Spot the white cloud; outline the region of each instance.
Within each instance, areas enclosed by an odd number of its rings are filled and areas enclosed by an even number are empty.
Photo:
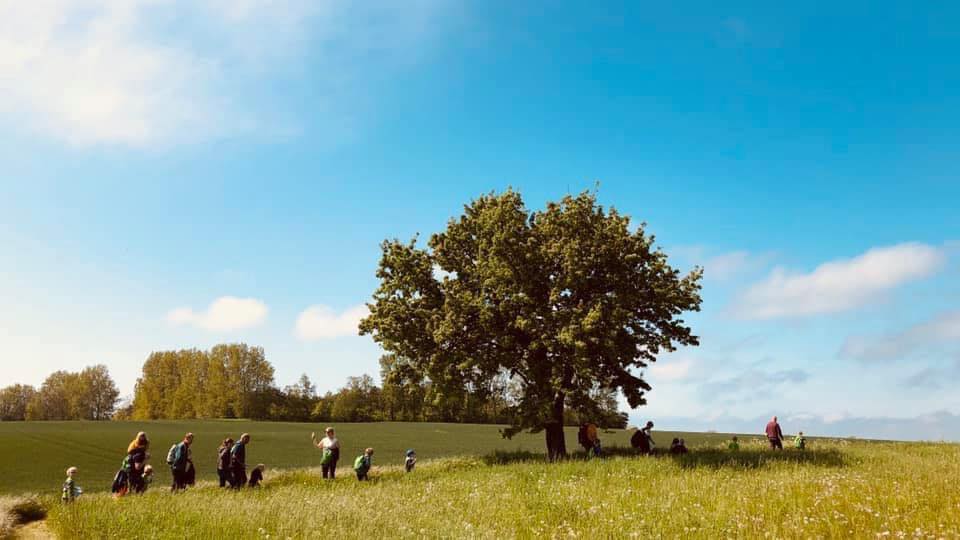
[[[224,296],[213,301],[204,312],[195,312],[191,307],[183,307],[172,310],[167,314],[167,321],[175,325],[188,325],[207,330],[221,332],[248,328],[259,325],[265,320],[268,310],[267,306],[259,300],[252,298],[239,298],[231,296]]]
[[[875,360],[879,361],[901,359],[926,350],[936,350],[943,345],[960,344],[960,311],[944,312],[930,320],[913,326],[903,331],[881,336],[852,336],[846,340],[841,350],[841,356],[867,361]]]
[[[767,266],[772,258],[772,254],[755,254],[742,250],[720,254],[709,258],[704,264],[704,273],[705,279],[711,279],[719,281],[727,281],[747,273],[758,271]]]
[[[774,269],[767,279],[748,288],[734,304],[733,312],[746,319],[770,319],[784,317],[795,317],[840,312],[864,306],[877,299],[886,291],[905,283],[931,275],[943,265],[945,256],[942,250],[928,245],[916,243],[905,243],[892,246],[872,249],[854,258],[824,263],[809,273],[791,273],[780,267]]]
[[[25,129],[76,145],[117,144],[140,146],[188,142],[241,133],[296,130],[282,124],[283,74],[295,73],[302,62],[285,62],[303,57],[308,44],[317,44],[315,57],[311,57],[311,100],[327,112],[320,125],[334,124],[338,114],[349,118],[343,104],[367,85],[358,82],[358,73],[379,73],[387,63],[406,60],[440,2],[421,0],[403,4],[297,0],[13,0],[0,2],[0,113],[14,129]]]
[[[662,360],[651,364],[649,369],[650,373],[649,381],[681,381],[689,378],[694,363],[692,359],[679,359],[675,360],[667,359]]]
[[[295,330],[297,336],[304,341],[312,341],[336,338],[346,336],[353,336],[358,334],[358,327],[360,320],[368,315],[369,311],[365,305],[359,305],[348,309],[338,314],[330,307],[323,305],[315,305],[304,310],[297,318]]]

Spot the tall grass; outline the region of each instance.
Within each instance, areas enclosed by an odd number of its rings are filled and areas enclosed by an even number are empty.
[[[705,446],[681,458],[633,456],[617,449],[607,459],[576,459],[549,465],[534,456],[501,454],[494,458],[451,458],[425,462],[412,474],[404,474],[399,467],[379,467],[371,482],[359,483],[347,469],[335,482],[322,482],[317,471],[308,469],[269,475],[264,489],[232,493],[206,485],[176,496],[156,490],[148,495],[114,500],[104,495],[86,496],[72,505],[53,504],[48,524],[62,537],[81,538],[121,537],[138,538],[377,538],[386,537],[547,538],[576,537],[619,538],[663,537],[728,538],[750,537],[811,538],[891,537],[960,538],[960,446],[944,444],[857,443],[820,441],[813,450],[774,453],[752,443],[736,454]]]

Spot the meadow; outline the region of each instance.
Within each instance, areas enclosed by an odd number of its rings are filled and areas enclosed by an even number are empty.
[[[254,446],[260,440],[262,455],[286,456],[289,469],[270,468],[263,489],[232,492],[214,487],[208,474],[197,488],[172,496],[161,482],[144,496],[115,499],[105,493],[88,493],[71,505],[61,505],[53,492],[36,497],[48,512],[43,530],[64,538],[394,538],[645,538],[960,538],[960,444],[908,443],[813,439],[808,450],[771,452],[760,438],[747,437],[738,453],[726,450],[724,434],[684,434],[692,452],[684,456],[638,456],[625,446],[629,432],[604,433],[608,451],[602,459],[588,459],[579,452],[563,463],[544,463],[541,436],[525,436],[505,442],[494,427],[438,424],[394,424],[338,425],[348,459],[367,443],[378,448],[371,481],[360,483],[345,466],[336,481],[322,481],[315,466],[317,456],[305,441],[314,426],[233,422],[190,423],[199,438],[218,438],[235,426],[259,435],[251,446],[251,459],[262,462]],[[413,473],[405,475],[400,464],[403,449],[413,446],[423,458]],[[140,424],[103,425],[123,445]],[[146,430],[157,434],[182,432],[180,423],[150,423]],[[80,483],[89,489],[93,473],[82,473]],[[657,440],[665,445],[672,434],[660,432]]]
[[[325,425],[314,424],[220,420],[196,421],[114,422],[18,422],[0,423],[0,494],[49,493],[59,492],[67,466],[77,466],[80,470],[80,484],[88,493],[109,490],[114,474],[119,468],[129,443],[138,431],[146,431],[151,440],[151,462],[157,470],[157,486],[170,484],[170,474],[164,463],[167,450],[189,430],[195,433],[193,453],[200,480],[216,478],[216,448],[226,436],[238,437],[243,431],[253,434],[248,460],[252,464],[263,462],[273,470],[311,467],[319,463],[319,452],[310,446],[310,431],[322,432]],[[412,447],[425,459],[455,456],[484,456],[496,452],[544,452],[543,434],[521,434],[508,441],[499,435],[500,426],[488,425],[426,423],[360,423],[335,425],[346,458],[351,459],[368,446],[375,447],[381,462],[402,463],[404,450]],[[603,444],[627,446],[630,433],[622,430],[602,433]],[[722,440],[727,436],[718,434],[685,434],[689,443],[696,444]],[[576,445],[575,428],[567,430],[568,449]],[[661,444],[667,444],[674,433],[662,432],[656,435]]]
[[[143,497],[114,500],[107,495],[86,496],[73,505],[51,503],[47,527],[62,538],[540,538],[642,538],[646,537],[691,538],[960,538],[960,450],[956,445],[928,444],[821,442],[807,452],[788,450],[774,455],[757,441],[734,453],[707,445],[681,458],[632,456],[619,451],[609,458],[548,464],[523,453],[502,455],[495,461],[469,457],[432,459],[407,475],[396,465],[378,467],[371,482],[360,483],[347,474],[333,482],[323,482],[314,468],[269,474],[265,488],[237,493],[206,485],[174,497],[157,489]]]

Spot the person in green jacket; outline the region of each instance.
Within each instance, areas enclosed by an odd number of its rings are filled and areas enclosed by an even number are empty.
[[[733,436],[729,444],[728,445],[728,450],[733,451],[739,451],[740,447],[737,436]]]
[[[806,439],[802,431],[797,434],[794,440],[794,444],[795,448],[801,450],[805,450],[806,444]]]
[[[64,503],[72,502],[82,494],[82,489],[76,485],[75,477],[79,470],[75,467],[71,467],[66,470],[67,477],[63,485],[61,498]]]
[[[358,480],[361,481],[368,480],[368,474],[372,466],[372,457],[374,453],[374,448],[366,448],[363,455],[356,457],[354,464],[354,468]]]

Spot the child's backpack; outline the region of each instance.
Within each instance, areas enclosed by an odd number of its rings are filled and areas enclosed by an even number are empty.
[[[119,497],[127,493],[129,480],[127,471],[124,467],[116,473],[111,489],[111,493],[117,494]]]
[[[638,430],[631,436],[630,443],[633,448],[639,448],[643,445],[645,437],[644,433],[640,430]]]
[[[360,455],[355,459],[354,464],[354,470],[362,472],[368,470],[368,465],[365,459],[365,455]]]
[[[176,459],[176,455],[179,443],[175,443],[168,451],[166,458],[167,465],[172,466],[174,465]]]

